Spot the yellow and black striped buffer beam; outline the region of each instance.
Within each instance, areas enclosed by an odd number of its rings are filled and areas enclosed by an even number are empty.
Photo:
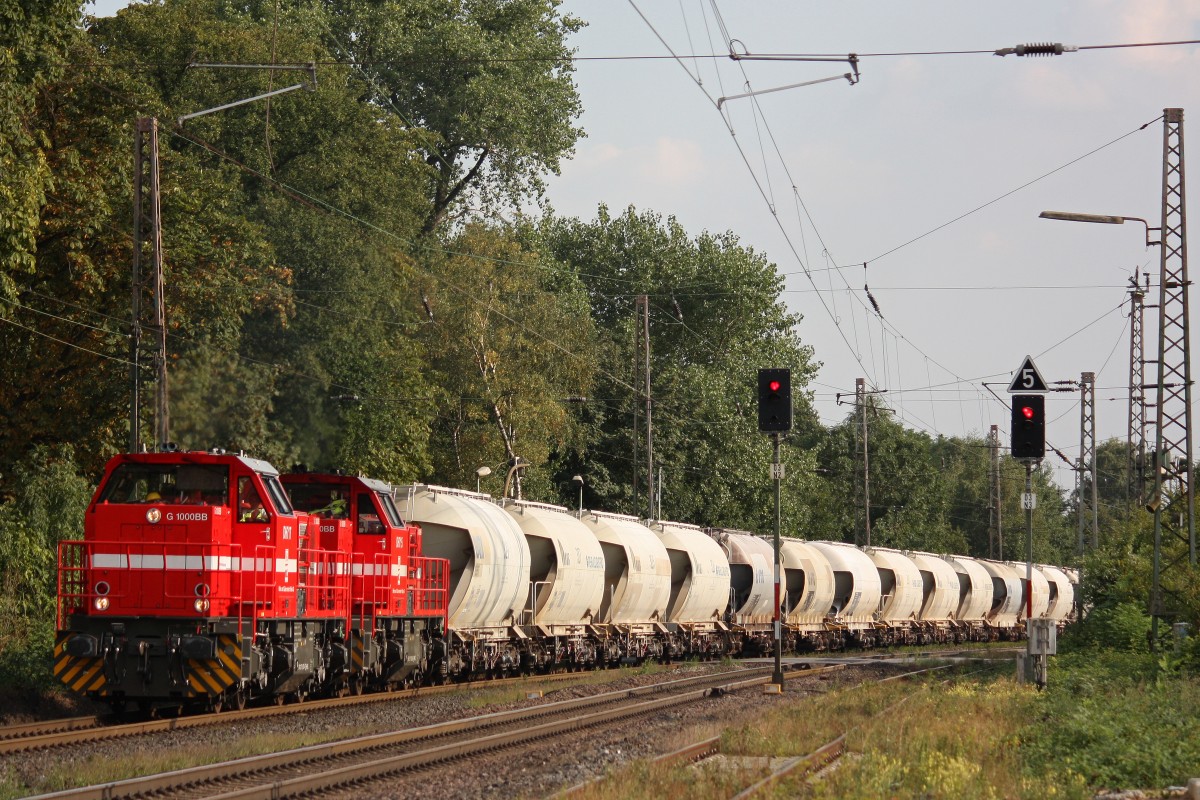
[[[351,672],[356,673],[361,673],[364,668],[364,637],[362,631],[354,630],[351,636]]]
[[[83,658],[70,655],[65,648],[66,641],[72,634],[68,632],[60,632],[57,636],[53,654],[53,675],[73,691],[80,693],[101,691],[106,684],[103,658]]]
[[[188,685],[194,694],[203,695],[215,695],[223,692],[241,677],[241,648],[237,635],[222,634],[217,637],[216,659],[190,659],[186,661]]]

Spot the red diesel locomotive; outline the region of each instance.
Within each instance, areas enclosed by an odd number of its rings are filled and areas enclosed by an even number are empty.
[[[87,512],[83,541],[62,542],[59,551],[59,607],[53,671],[68,687],[121,709],[130,701],[147,711],[160,707],[239,708],[252,698],[296,699],[412,684],[443,670],[447,607],[447,561],[421,557],[420,531],[402,521],[387,484],[345,475],[296,475],[283,478],[265,461],[217,451],[125,454],[111,459]]]

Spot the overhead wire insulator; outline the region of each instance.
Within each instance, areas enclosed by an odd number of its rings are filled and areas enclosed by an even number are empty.
[[[1078,46],[1070,45],[1065,45],[1061,43],[1033,43],[1018,45],[1014,47],[1004,48],[995,51],[993,55],[1002,56],[1013,54],[1020,56],[1050,56],[1061,55],[1066,52],[1078,52]]]

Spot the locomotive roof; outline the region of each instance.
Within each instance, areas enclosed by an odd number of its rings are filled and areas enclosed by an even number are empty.
[[[341,483],[357,481],[373,491],[389,494],[393,491],[392,485],[383,481],[358,475],[354,475],[332,472],[292,472],[283,476],[285,484],[291,480],[311,479],[321,483]]]
[[[113,457],[112,462],[156,464],[188,463],[193,464],[220,464],[239,463],[251,470],[268,475],[279,476],[278,470],[267,461],[246,456],[241,453],[230,453],[215,451],[174,451],[150,453],[124,453]]]

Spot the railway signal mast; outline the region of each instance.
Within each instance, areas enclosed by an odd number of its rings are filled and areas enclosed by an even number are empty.
[[[775,663],[772,681],[782,693],[783,679],[781,662],[782,650],[781,599],[780,482],[783,476],[783,467],[780,461],[780,445],[783,434],[791,429],[793,413],[790,384],[790,368],[765,368],[758,371],[758,403],[759,431],[771,434],[773,443],[773,457],[770,474],[774,484],[774,607]]]
[[[1055,653],[1055,629],[1053,624],[1045,625],[1047,620],[1033,620],[1032,615],[1033,510],[1037,502],[1032,487],[1032,471],[1045,455],[1045,395],[1049,390],[1031,357],[1027,355],[1015,375],[1008,389],[1013,394],[1011,410],[1011,456],[1025,463],[1026,483],[1023,501],[1027,521],[1026,606],[1026,630],[1028,642],[1027,663],[1032,663],[1034,679],[1040,687],[1046,686],[1047,656]]]

